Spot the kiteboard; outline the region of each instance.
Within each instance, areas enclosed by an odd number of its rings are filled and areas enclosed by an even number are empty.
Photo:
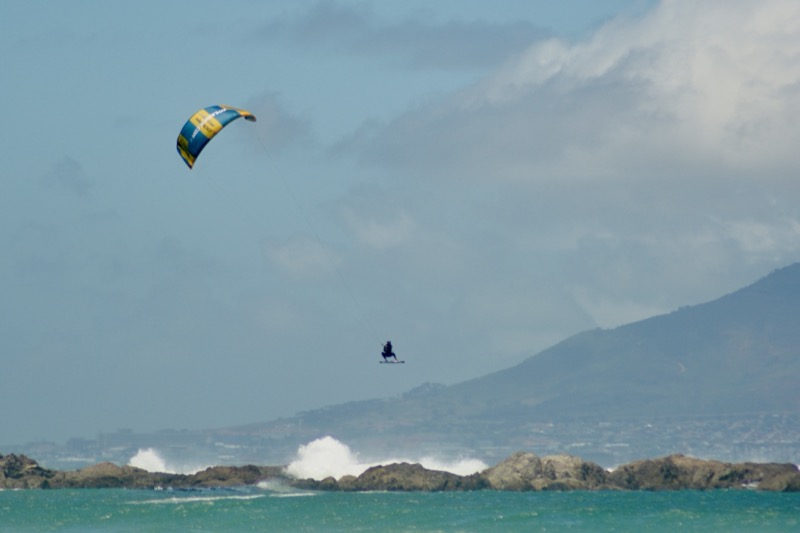
[[[384,364],[402,364],[406,362],[403,360],[396,361],[382,360],[384,361],[379,361],[379,363]]]

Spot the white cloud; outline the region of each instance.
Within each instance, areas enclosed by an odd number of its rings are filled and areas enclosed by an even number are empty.
[[[552,40],[536,44],[474,87],[400,117],[378,130],[372,125],[352,138],[350,145],[372,162],[434,177],[446,175],[453,179],[494,180],[546,180],[556,178],[604,179],[635,175],[639,179],[669,176],[676,172],[705,174],[712,167],[719,174],[765,170],[785,174],[797,169],[796,147],[800,142],[800,39],[800,3],[779,0],[765,2],[665,1],[643,18],[614,20],[597,31],[589,40],[574,43]]]
[[[727,236],[733,240],[744,253],[761,257],[770,258],[784,254],[800,248],[800,222],[795,219],[770,221],[770,222],[748,219],[731,221],[725,225]]]
[[[436,218],[410,211],[419,226],[417,236],[439,231],[462,245],[467,261],[458,279],[461,283],[506,276],[533,299],[550,292],[552,284],[570,287],[577,304],[600,325],[612,325],[718,296],[774,268],[799,259],[796,229],[800,223],[797,147],[800,143],[800,6],[792,1],[709,1],[665,0],[641,17],[616,18],[579,43],[553,39],[532,44],[525,52],[503,64],[479,83],[429,102],[385,123],[370,122],[338,146],[399,183],[422,191],[446,189],[448,203],[461,209]],[[495,310],[516,305],[505,289],[497,288]],[[571,312],[557,323],[576,325],[585,321],[579,312]],[[535,322],[542,305],[530,304],[521,313]],[[525,268],[547,280],[525,282]],[[520,336],[507,327],[497,338]]]
[[[597,294],[589,287],[576,287],[572,289],[573,297],[592,318],[598,327],[605,328],[611,328],[671,311],[672,309],[652,306],[639,302],[609,297],[607,292]]]

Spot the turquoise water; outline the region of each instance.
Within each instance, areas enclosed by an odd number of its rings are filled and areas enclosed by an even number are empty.
[[[780,494],[748,491],[672,492],[561,492],[513,493],[486,491],[466,493],[287,493],[248,488],[233,490],[178,491],[95,490],[0,491],[0,532],[146,532],[343,531],[463,531],[588,532],[609,531],[620,532],[665,531],[785,532],[800,531],[800,494]]]

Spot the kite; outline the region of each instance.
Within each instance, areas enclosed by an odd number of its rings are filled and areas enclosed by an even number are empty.
[[[200,153],[209,141],[231,122],[239,118],[254,122],[256,121],[256,117],[248,111],[226,106],[215,105],[204,108],[192,115],[183,127],[177,139],[177,151],[191,170]]]

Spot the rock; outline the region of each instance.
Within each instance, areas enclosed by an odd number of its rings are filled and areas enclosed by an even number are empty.
[[[55,475],[54,471],[40,467],[37,462],[23,455],[10,454],[5,456],[0,455],[0,488],[17,489],[42,488],[48,488],[50,479]]]
[[[186,488],[225,487],[251,485],[269,478],[286,478],[281,467],[260,467],[251,465],[240,467],[223,466],[210,468],[192,475],[153,473],[131,466],[120,466],[107,462],[100,463],[75,471],[53,471],[42,468],[34,461],[22,455],[18,456],[11,454],[4,456],[0,455],[0,488],[20,489],[25,488],[121,488],[150,489],[158,487]]]
[[[340,490],[337,482],[335,478],[330,475],[319,482],[319,489],[326,491],[335,491]]]
[[[311,479],[291,481],[291,485],[296,488],[316,490],[335,491],[420,491],[424,492],[441,491],[454,491],[477,490],[489,487],[486,481],[477,474],[470,476],[461,476],[447,472],[427,469],[419,464],[397,463],[388,465],[380,465],[369,468],[357,477],[350,475],[343,476],[338,482],[331,476],[319,482]]]
[[[790,464],[764,463],[727,463],[711,460],[704,460],[678,455],[672,455],[663,458],[639,461],[620,467],[608,476],[609,483],[618,487],[630,490],[672,490],[689,489],[702,490],[726,488],[760,488],[764,490],[790,490],[799,474],[797,468]]]
[[[50,481],[51,488],[129,488],[146,489],[158,486],[168,486],[179,480],[181,476],[161,473],[151,473],[139,468],[128,466],[118,466],[108,462],[104,462],[75,471],[59,472]]]
[[[732,473],[739,478],[732,477],[732,481],[739,482],[742,487],[771,491],[800,492],[800,471],[795,464],[788,463],[742,463],[732,465]]]
[[[401,463],[369,468],[359,476],[344,476],[339,480],[329,477],[320,481],[290,479],[281,467],[262,467],[250,465],[240,467],[224,466],[212,467],[192,475],[153,473],[130,466],[118,466],[108,462],[96,464],[76,471],[62,472],[45,469],[24,455],[0,455],[0,488],[22,489],[37,488],[131,488],[144,489],[160,487],[187,488],[252,485],[267,479],[278,479],[296,488],[331,491],[456,491],[489,489],[511,491],[621,489],[625,490],[738,489],[749,488],[762,490],[800,492],[800,472],[795,465],[772,463],[729,463],[697,459],[680,455],[634,462],[608,473],[598,465],[567,455],[539,457],[530,452],[517,452],[503,462],[478,474],[461,476],[447,472],[426,469],[418,464]]]
[[[467,476],[461,476],[447,472],[427,469],[418,464],[400,463],[388,465],[371,467],[357,477],[353,484],[353,490],[419,491],[429,492],[436,491],[475,490],[487,487],[485,482],[479,475]]]
[[[606,484],[606,471],[598,465],[584,461],[576,457],[565,455],[548,456],[541,458],[532,453],[526,452],[518,452],[494,467],[485,470],[481,475],[487,480],[488,487],[497,490],[517,491],[540,490],[587,490],[601,488]]]
[[[357,490],[356,487],[357,477],[352,475],[346,475],[338,480],[338,486],[339,490],[348,491],[353,491]]]
[[[182,480],[181,486],[198,487],[228,487],[235,486],[252,485],[268,478],[283,477],[281,469],[276,467],[260,467],[252,465],[242,466],[243,467],[223,466],[211,467],[192,475],[185,476],[185,480]]]
[[[779,474],[768,478],[759,483],[757,487],[759,490],[781,492],[800,492],[800,473],[793,473]]]

